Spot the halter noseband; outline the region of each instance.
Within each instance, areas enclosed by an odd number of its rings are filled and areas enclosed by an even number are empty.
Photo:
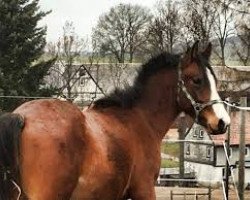
[[[196,102],[189,92],[188,91],[184,83],[184,82],[181,77],[182,73],[181,68],[181,64],[179,64],[178,67],[178,96],[177,100],[179,101],[179,97],[180,91],[184,92],[185,95],[190,102],[194,109],[195,113],[195,122],[198,122],[198,118],[201,111],[208,106],[210,106],[214,104],[220,103],[224,103],[224,101],[220,100],[212,100],[207,102],[201,103]]]

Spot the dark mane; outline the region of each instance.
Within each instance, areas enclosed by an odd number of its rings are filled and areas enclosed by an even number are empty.
[[[164,69],[172,69],[176,68],[179,62],[180,55],[174,55],[167,53],[162,53],[157,56],[150,59],[146,64],[142,65],[138,72],[138,74],[132,86],[128,86],[123,89],[119,89],[117,88],[111,93],[107,96],[95,101],[94,104],[94,108],[98,108],[115,107],[130,108],[134,106],[138,99],[140,99],[141,93],[147,81],[151,76]]]

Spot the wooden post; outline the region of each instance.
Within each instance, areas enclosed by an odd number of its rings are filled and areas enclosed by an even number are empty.
[[[179,117],[178,130],[179,136],[179,140],[181,140],[181,142],[179,142],[180,153],[179,158],[179,177],[180,179],[184,179],[185,178],[184,175],[185,168],[184,167],[184,144],[183,140],[185,139],[185,132],[186,128],[185,119],[185,114],[183,113],[181,113]],[[183,187],[183,183],[181,180],[179,183],[180,188],[182,185]]]
[[[173,191],[171,189],[170,194],[170,200],[173,200]]]
[[[211,186],[209,186],[208,193],[208,200],[211,200]]]
[[[229,198],[229,181],[230,167],[229,163],[227,159],[227,158],[226,156],[225,175],[224,173],[225,179],[225,191],[226,199],[228,200]],[[226,152],[228,156],[228,160],[229,159],[230,149],[230,127],[229,125],[227,132],[227,137],[225,142],[226,146]],[[230,114],[231,110],[229,105],[227,109],[227,110],[230,116]]]
[[[244,193],[245,175],[245,111],[243,110],[241,110],[240,125],[240,136],[239,153],[239,160],[238,173],[239,171],[238,178],[238,184],[239,198],[240,200],[244,200]],[[241,100],[241,106],[246,106],[246,97],[242,97]]]
[[[198,200],[198,195],[196,194],[196,190],[195,192],[195,200]]]

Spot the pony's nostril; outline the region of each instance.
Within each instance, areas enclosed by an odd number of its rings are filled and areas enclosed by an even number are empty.
[[[227,127],[224,121],[225,120],[220,119],[218,123],[218,131],[222,132],[226,132],[225,131]]]

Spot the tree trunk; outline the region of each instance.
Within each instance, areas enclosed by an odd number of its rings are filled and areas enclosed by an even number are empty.
[[[221,59],[220,57],[221,61],[221,65],[224,66],[225,66],[225,46],[223,40],[223,38],[221,38],[220,41],[221,55]]]
[[[133,52],[134,51],[130,50],[130,57],[129,62],[132,63],[133,63]]]
[[[225,56],[224,47],[225,46],[221,47],[221,62],[222,66],[223,66],[227,65],[225,63]]]
[[[125,61],[125,51],[123,47],[121,50],[120,59],[120,63],[124,63]]]

